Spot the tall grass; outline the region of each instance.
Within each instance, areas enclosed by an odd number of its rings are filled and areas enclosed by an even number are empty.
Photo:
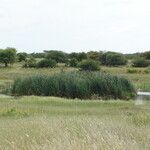
[[[28,97],[16,97],[18,98],[10,97],[0,97],[0,150],[69,150],[150,150],[150,101],[146,101],[141,105],[135,105],[133,101],[116,101],[112,100],[108,101],[91,101],[69,100],[52,97],[26,96]]]
[[[44,75],[37,75],[25,78],[20,78],[16,79],[13,85],[12,84],[11,93],[14,95],[35,95],[50,96],[54,96],[71,98],[75,98],[86,99],[90,98],[94,95],[96,95],[99,97],[115,98],[124,99],[134,96],[135,92],[134,88],[130,82],[126,79],[122,77],[115,76],[98,72],[66,72],[62,73],[59,73],[48,76]]]

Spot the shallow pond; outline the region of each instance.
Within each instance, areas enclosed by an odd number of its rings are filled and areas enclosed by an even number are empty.
[[[150,100],[150,92],[137,92],[137,95],[135,104],[140,105],[142,105],[144,102],[144,100]]]

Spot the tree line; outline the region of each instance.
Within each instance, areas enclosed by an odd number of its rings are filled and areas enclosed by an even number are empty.
[[[9,47],[5,49],[0,49],[0,63],[7,67],[7,66],[16,62],[24,62],[23,68],[24,67],[35,67],[39,68],[44,67],[55,67],[57,63],[63,63],[67,66],[74,67],[90,64],[91,65],[96,66],[95,64],[99,65],[112,66],[119,66],[126,65],[131,59],[131,65],[134,67],[146,67],[150,65],[150,51],[147,51],[143,53],[128,54],[124,54],[110,51],[106,52],[102,51],[90,51],[86,53],[84,52],[78,52],[80,53],[74,52],[70,53],[66,53],[62,51],[52,50],[46,50],[41,53],[31,53],[29,54],[24,52],[18,53],[16,49],[14,48]],[[41,61],[37,61],[38,58]]]

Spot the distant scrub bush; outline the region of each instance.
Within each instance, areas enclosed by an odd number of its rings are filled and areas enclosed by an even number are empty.
[[[51,59],[44,59],[40,61],[36,64],[37,69],[38,68],[52,68],[56,67],[56,61]]]
[[[32,68],[36,67],[36,59],[32,57],[30,58],[25,60],[25,64],[22,66],[25,68]]]
[[[132,74],[137,73],[138,73],[138,70],[134,69],[127,69],[127,73],[132,73],[130,74],[134,73]]]
[[[78,63],[78,60],[76,58],[72,58],[71,60],[70,58],[69,65],[71,67],[77,67]]]
[[[127,60],[123,54],[114,52],[108,52],[104,53],[101,57],[101,61],[103,65],[110,66],[115,66],[126,65],[127,64]]]
[[[123,99],[131,98],[135,93],[134,87],[132,85],[128,80],[124,78],[98,72],[69,72],[67,73],[60,73],[49,76],[45,76],[39,75],[23,78],[16,79],[12,86],[11,91],[12,95],[29,95],[50,96],[54,96],[70,98],[90,99],[93,95],[97,95],[99,97],[104,97],[118,99],[116,98]]]
[[[100,70],[99,65],[99,63],[95,61],[91,60],[85,60],[81,61],[78,65],[78,66],[81,70],[88,71],[96,71]]]
[[[132,66],[135,67],[148,67],[149,66],[149,62],[143,58],[138,58],[134,60],[133,59]]]

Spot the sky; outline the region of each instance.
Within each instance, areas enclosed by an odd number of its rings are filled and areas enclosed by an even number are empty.
[[[146,51],[150,49],[150,0],[0,0],[0,48],[15,47],[20,53],[21,51],[28,52],[41,52],[44,50],[62,50],[66,52],[75,52],[95,50],[97,51],[102,50],[108,51],[109,50],[125,53],[130,53]]]

